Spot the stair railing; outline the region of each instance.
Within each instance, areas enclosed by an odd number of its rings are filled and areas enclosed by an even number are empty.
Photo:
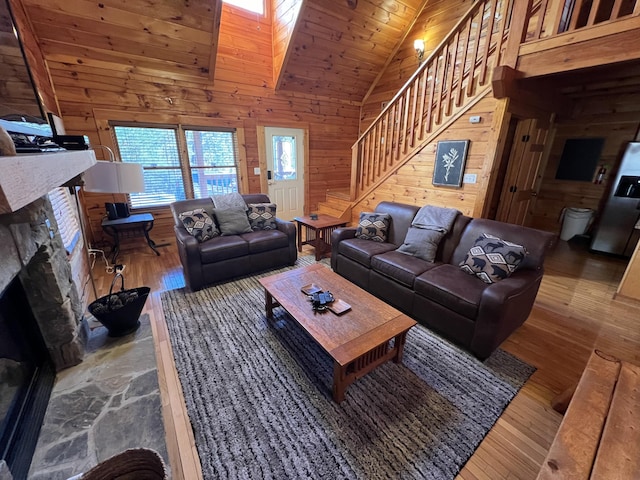
[[[511,0],[478,0],[459,21],[449,34],[420,66],[404,86],[393,98],[352,147],[351,198],[357,199],[370,190],[378,181],[421,148],[429,136],[434,132],[449,118],[472,102],[480,87],[485,87],[489,81],[491,69],[500,64],[499,60],[506,40]]]
[[[553,36],[558,34],[613,21],[626,17],[636,16],[640,15],[640,0],[617,0],[604,2],[600,0],[540,0],[530,4],[527,14],[525,43],[531,41]]]

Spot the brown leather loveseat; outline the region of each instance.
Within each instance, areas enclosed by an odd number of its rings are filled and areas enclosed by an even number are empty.
[[[275,218],[277,229],[253,231],[236,235],[220,236],[201,242],[187,231],[180,217],[180,213],[202,208],[211,215],[214,210],[211,198],[200,199],[178,201],[171,204],[171,209],[174,219],[174,227],[179,255],[183,268],[186,285],[192,291],[196,291],[207,285],[256,272],[287,265],[294,265],[297,259],[296,228],[294,223]],[[270,203],[269,197],[264,194],[244,194],[243,198],[247,204],[255,204]]]
[[[334,271],[414,318],[419,322],[469,351],[480,359],[485,359],[514,331],[528,318],[543,276],[543,264],[545,253],[554,241],[555,235],[547,232],[486,219],[470,218],[459,213],[448,231],[438,244],[434,263],[396,251],[402,244],[420,207],[391,202],[380,202],[375,212],[389,214],[391,218],[386,242],[356,238],[356,227],[348,227],[335,230],[331,236],[332,250],[331,265]],[[462,270],[459,264],[465,261],[470,250],[485,233],[524,247],[528,253],[510,276],[490,284]]]

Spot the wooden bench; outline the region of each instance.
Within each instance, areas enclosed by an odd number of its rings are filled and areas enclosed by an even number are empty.
[[[592,353],[568,406],[564,417],[537,478],[543,480],[572,479],[640,480],[640,367],[617,359],[596,350]]]

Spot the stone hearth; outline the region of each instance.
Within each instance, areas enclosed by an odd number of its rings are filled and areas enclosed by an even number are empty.
[[[71,268],[59,235],[53,234],[57,227],[51,204],[47,197],[42,197],[14,213],[0,215],[0,292],[4,290],[17,275],[23,285],[32,311],[40,329],[48,351],[57,371],[80,363],[84,354],[84,345],[86,338],[82,324],[82,309],[75,284],[72,279]]]
[[[98,463],[129,448],[149,448],[158,452],[169,469],[153,339],[148,315],[142,315],[141,327],[134,333],[118,338],[108,337],[106,328],[99,326],[91,331],[87,345],[87,351],[83,363],[58,373],[29,473],[29,480],[63,480],[89,470]]]

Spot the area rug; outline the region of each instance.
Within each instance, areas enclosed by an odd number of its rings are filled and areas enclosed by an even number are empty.
[[[494,424],[504,409],[535,369],[500,349],[482,363],[419,325],[409,331],[402,364],[386,363],[350,386],[344,402],[336,405],[331,396],[333,367],[330,357],[280,308],[275,309],[275,324],[267,325],[264,309],[264,292],[257,279],[283,270],[241,279],[193,293],[180,289],[162,293],[162,301],[178,371],[205,479],[289,478],[374,479],[403,478],[453,479]],[[313,263],[312,257],[301,257],[296,266]]]

